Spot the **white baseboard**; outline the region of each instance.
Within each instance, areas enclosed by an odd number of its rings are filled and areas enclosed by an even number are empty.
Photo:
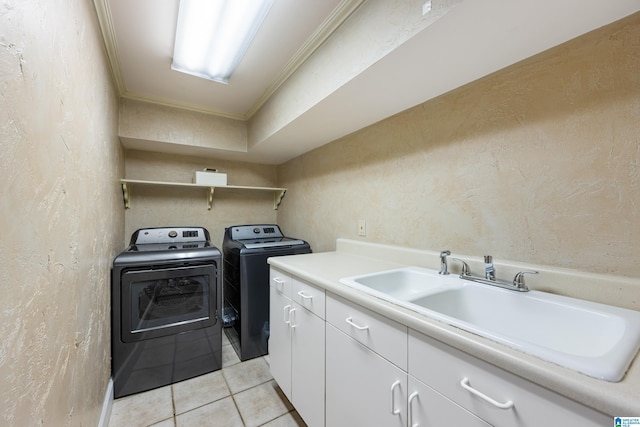
[[[99,422],[98,427],[108,427],[113,403],[113,379],[110,379],[107,387],[102,407],[102,410]]]

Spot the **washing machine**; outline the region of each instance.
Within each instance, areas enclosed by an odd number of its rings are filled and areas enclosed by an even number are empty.
[[[255,224],[253,225],[237,225],[226,228],[223,243],[223,257],[224,261],[223,276],[223,321],[224,331],[241,361],[268,354],[269,322],[269,266],[267,262],[268,257],[312,253],[310,245],[305,240],[285,236],[277,224]]]

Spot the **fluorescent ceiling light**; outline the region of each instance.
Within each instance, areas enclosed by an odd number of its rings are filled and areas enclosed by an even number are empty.
[[[274,0],[181,0],[179,10],[172,66],[173,70],[179,71],[226,84],[242,58],[267,14]]]

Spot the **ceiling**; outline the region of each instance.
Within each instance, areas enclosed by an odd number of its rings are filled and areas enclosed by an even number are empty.
[[[362,0],[276,0],[251,45],[230,80],[229,84],[219,83],[171,70],[175,31],[180,0],[95,0],[96,5],[102,12],[103,32],[114,73],[121,95],[126,98],[154,102],[167,105],[184,107],[194,110],[242,120],[248,119],[291,73],[349,16]]]
[[[300,93],[287,92],[285,82],[315,52],[327,53],[321,45],[339,28],[351,28],[347,18],[354,16],[370,18],[384,8],[405,5],[404,0],[305,0],[276,0],[264,23],[228,85],[217,83],[174,71],[170,67],[179,0],[94,0],[115,80],[121,97],[202,112],[248,122],[249,126],[258,119],[287,115],[287,119],[247,143],[247,148],[233,151],[192,146],[181,142],[155,141],[121,137],[123,144],[129,148],[257,162],[265,164],[278,164],[409,108],[640,10],[640,2],[625,0],[482,0],[457,0],[450,11],[350,77],[317,100],[292,114],[262,113],[261,109],[275,92],[288,106],[298,101]],[[326,71],[335,64],[322,65],[316,62],[310,72],[317,86],[330,86]],[[421,9],[422,0],[411,0]],[[376,27],[368,29],[369,34],[377,32]],[[359,55],[357,45],[351,56]],[[432,0],[447,3],[453,0]]]

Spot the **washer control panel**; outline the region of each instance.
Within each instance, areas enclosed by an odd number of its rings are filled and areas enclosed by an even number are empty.
[[[177,243],[200,242],[209,240],[209,238],[207,230],[201,227],[161,227],[159,228],[149,228],[137,230],[132,236],[131,245],[133,245],[167,243]]]

